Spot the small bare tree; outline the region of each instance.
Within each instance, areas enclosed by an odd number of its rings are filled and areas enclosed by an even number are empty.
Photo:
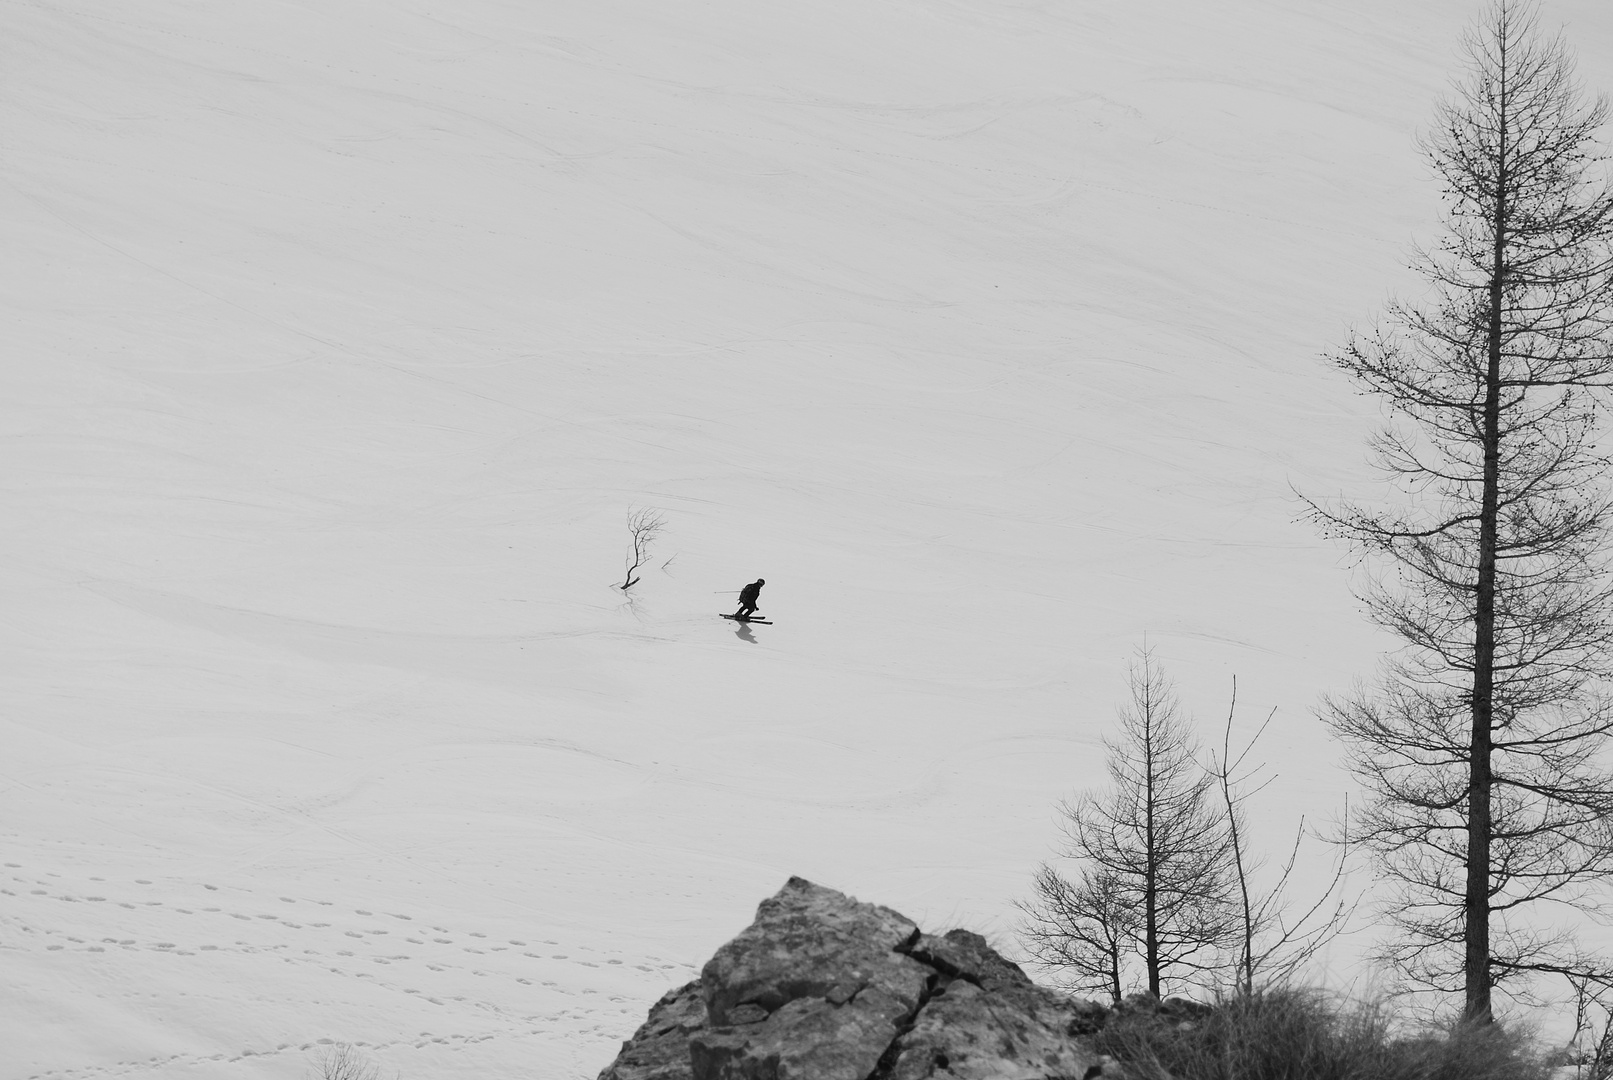
[[[664,516],[658,511],[646,508],[631,512],[627,520],[630,537],[630,547],[626,560],[627,570],[624,582],[620,587],[624,591],[630,588],[640,580],[634,573],[649,560],[649,552],[665,525]]]
[[[1027,917],[1020,934],[1031,958],[1054,971],[1054,981],[1069,991],[1104,994],[1117,1004],[1125,993],[1126,964],[1135,932],[1135,914],[1126,902],[1125,891],[1113,875],[1094,867],[1085,867],[1073,883],[1045,864],[1038,869],[1033,887],[1035,900],[1017,904]]]
[[[381,1074],[378,1066],[369,1060],[360,1050],[348,1043],[338,1043],[326,1047],[316,1055],[314,1080],[380,1080]]]
[[[1613,980],[1609,979],[1610,971],[1589,974],[1577,973],[1568,976],[1573,996],[1575,1022],[1573,1032],[1566,1042],[1562,1055],[1566,1080],[1610,1080],[1613,1076]]]
[[[1325,888],[1296,919],[1289,916],[1288,894],[1304,833],[1304,818],[1298,823],[1290,850],[1269,888],[1259,889],[1254,879],[1263,861],[1252,855],[1245,804],[1276,777],[1262,775],[1264,767],[1243,765],[1275,715],[1274,709],[1235,757],[1232,752],[1231,732],[1237,701],[1237,687],[1235,678],[1220,753],[1212,752],[1209,766],[1224,807],[1229,856],[1235,888],[1237,934],[1233,967],[1237,991],[1247,997],[1259,986],[1283,983],[1344,930],[1355,905],[1339,893],[1345,869],[1345,853],[1342,849]],[[1344,830],[1348,834],[1348,807],[1346,803]]]
[[[1144,647],[1128,673],[1131,706],[1120,711],[1120,738],[1103,740],[1111,788],[1100,796],[1086,792],[1061,807],[1066,842],[1060,854],[1082,865],[1082,877],[1073,884],[1045,865],[1037,876],[1034,897],[1022,907],[1028,917],[1025,939],[1035,957],[1063,970],[1072,983],[1114,994],[1139,963],[1145,988],[1157,998],[1168,981],[1189,981],[1216,967],[1236,930],[1227,829],[1213,804],[1214,786],[1196,759],[1196,748],[1169,681]]]

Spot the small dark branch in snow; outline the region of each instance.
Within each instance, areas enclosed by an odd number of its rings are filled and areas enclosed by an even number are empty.
[[[634,574],[648,560],[650,548],[666,524],[664,517],[659,511],[646,508],[630,513],[627,524],[630,532],[630,548],[626,559],[627,567],[625,582],[619,587],[624,591],[630,588],[641,579]]]

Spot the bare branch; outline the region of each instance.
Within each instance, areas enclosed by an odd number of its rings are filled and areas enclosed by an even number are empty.
[[[625,591],[641,579],[634,576],[636,571],[648,561],[651,547],[665,526],[664,515],[659,511],[647,508],[630,512],[627,522],[630,535],[630,546],[626,561],[627,568],[624,583],[619,587]]]

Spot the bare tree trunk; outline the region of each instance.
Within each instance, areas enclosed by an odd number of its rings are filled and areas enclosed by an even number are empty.
[[[1157,804],[1154,739],[1156,735],[1151,721],[1144,736],[1145,774],[1145,798],[1144,802],[1146,866],[1143,892],[1144,914],[1144,957],[1149,994],[1157,999],[1160,995],[1159,889],[1160,885],[1159,842],[1155,820]],[[1144,707],[1145,715],[1152,715],[1156,704],[1150,697]],[[1145,657],[1145,674],[1151,662]],[[1150,680],[1146,692],[1151,693],[1152,688]]]
[[[1490,926],[1492,817],[1491,813],[1495,643],[1495,603],[1499,491],[1502,324],[1508,217],[1507,136],[1508,132],[1507,93],[1511,74],[1506,63],[1509,44],[1504,33],[1498,45],[1501,57],[1499,148],[1492,223],[1493,238],[1486,344],[1485,394],[1481,435],[1483,456],[1474,624],[1474,662],[1469,753],[1468,844],[1464,900],[1464,1018],[1471,1023],[1487,1023],[1491,1018]]]

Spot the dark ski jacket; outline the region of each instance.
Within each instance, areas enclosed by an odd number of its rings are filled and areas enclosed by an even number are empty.
[[[747,585],[741,591],[739,597],[740,607],[757,605],[762,583],[758,581]]]

